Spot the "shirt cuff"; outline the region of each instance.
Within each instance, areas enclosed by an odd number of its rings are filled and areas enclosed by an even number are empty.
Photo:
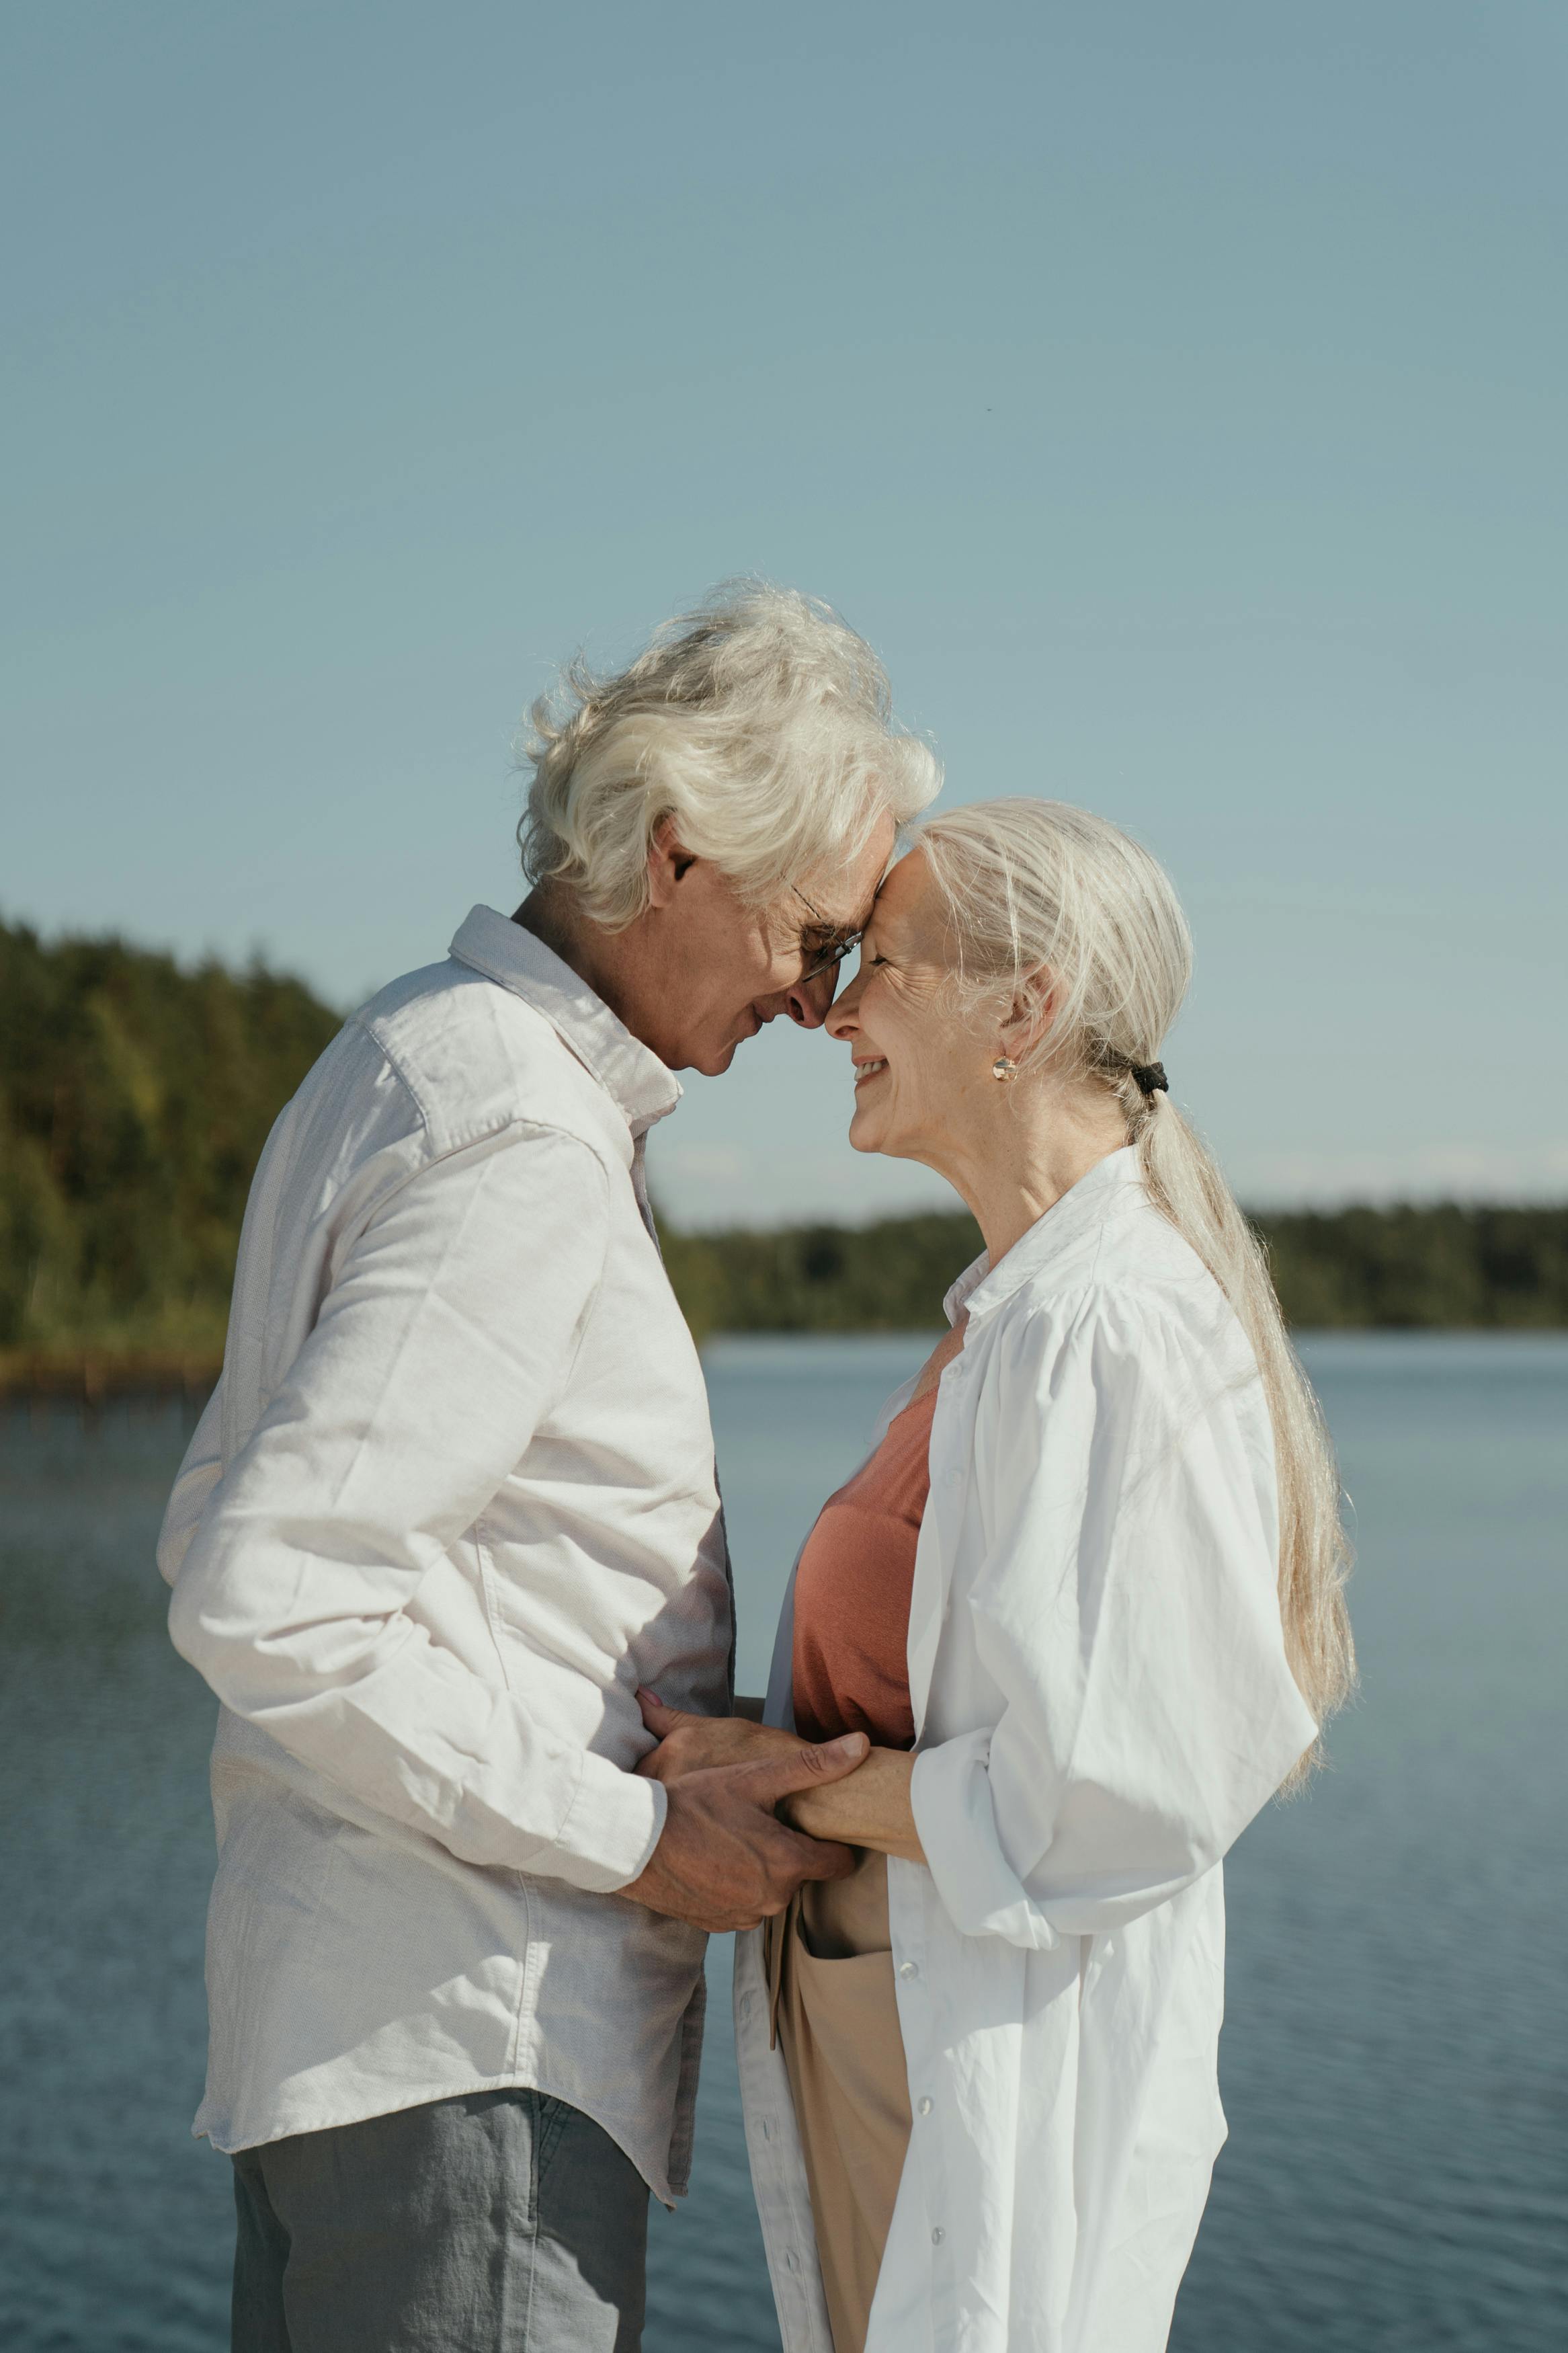
[[[994,1816],[989,1773],[990,1730],[981,1728],[918,1753],[911,1775],[910,1803],[921,1843],[940,1897],[955,1927],[965,1936],[996,1936],[1027,1949],[1049,1951],[1060,1942],[1060,1936],[1029,1897],[1003,1850]]]
[[[651,1858],[665,1826],[668,1798],[662,1783],[625,1771],[593,1752],[584,1752],[576,1788],[556,1837],[551,1858],[532,1866],[588,1892],[614,1893],[638,1877]]]

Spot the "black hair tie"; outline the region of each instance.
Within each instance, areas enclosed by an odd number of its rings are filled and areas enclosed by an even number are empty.
[[[1157,1092],[1169,1092],[1168,1081],[1163,1063],[1157,1061],[1148,1064],[1131,1063],[1128,1066],[1140,1090],[1145,1097],[1151,1097]]]

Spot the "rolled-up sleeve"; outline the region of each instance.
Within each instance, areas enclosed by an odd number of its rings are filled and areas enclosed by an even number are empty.
[[[347,1250],[310,1335],[249,1439],[211,1490],[180,1555],[170,1549],[172,1638],[228,1707],[371,1808],[438,1841],[464,1861],[542,1872],[597,1892],[626,1885],[646,1864],[664,1824],[663,1789],[540,1727],[520,1697],[434,1638],[409,1608],[422,1582],[480,1517],[564,1386],[605,1266],[609,1213],[606,1172],[590,1146],[563,1132],[520,1122],[440,1158],[396,1187]]]
[[[984,1501],[976,1566],[953,1603],[970,1612],[975,1653],[998,1696],[994,1719],[922,1750],[914,1767],[911,1806],[943,1905],[960,1930],[1048,1950],[1063,1936],[1104,1933],[1163,1902],[1216,1862],[1313,1741],[1317,1731],[1288,1665],[1278,1599],[1278,1538],[1256,1372],[1145,1303],[1115,1293],[1088,1298],[1068,1319],[1032,1314],[999,1346],[973,1482]]]

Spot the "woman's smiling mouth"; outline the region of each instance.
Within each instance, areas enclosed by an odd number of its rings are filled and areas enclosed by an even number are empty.
[[[856,1071],[855,1085],[857,1089],[868,1080],[885,1071],[888,1067],[887,1060],[880,1058],[867,1058],[856,1060],[854,1067]]]

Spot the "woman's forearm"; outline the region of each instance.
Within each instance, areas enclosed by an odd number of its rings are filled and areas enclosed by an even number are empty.
[[[925,1861],[909,1799],[914,1757],[909,1752],[874,1747],[858,1768],[839,1781],[792,1796],[780,1809],[794,1827],[815,1838],[858,1846],[919,1862]]]

